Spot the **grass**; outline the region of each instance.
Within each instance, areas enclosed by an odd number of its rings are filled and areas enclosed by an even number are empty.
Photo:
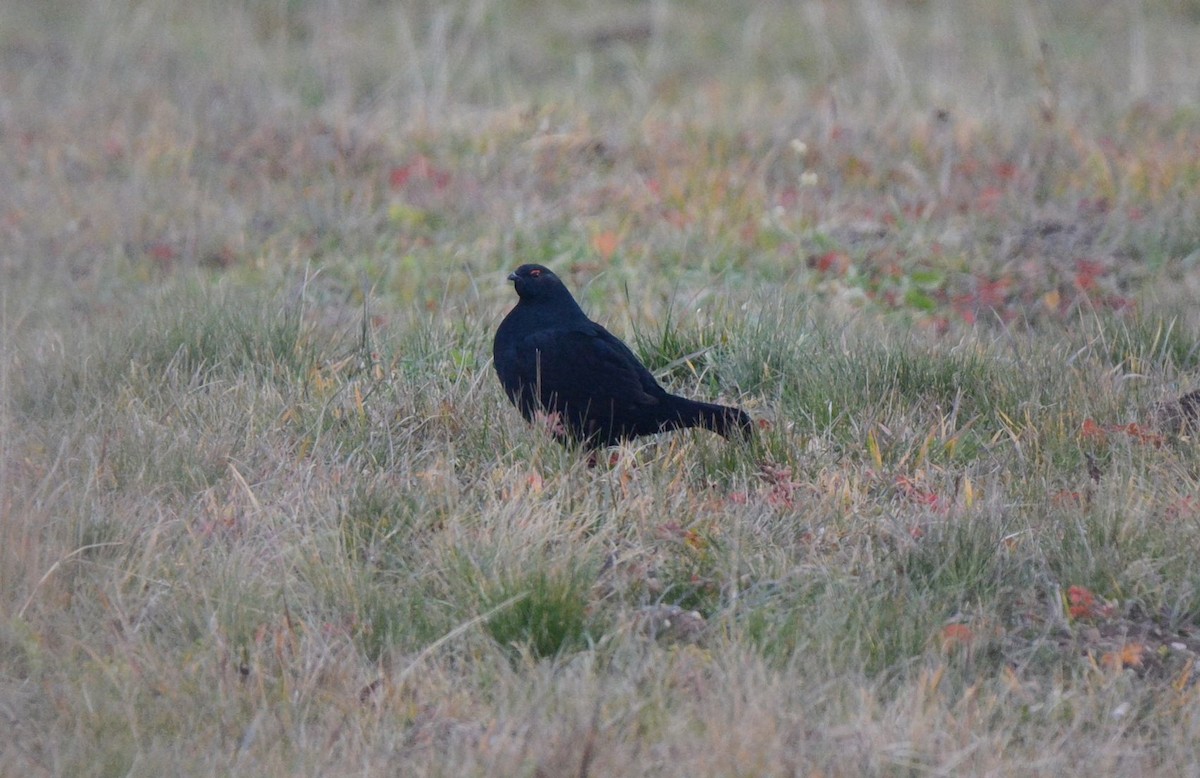
[[[1159,425],[1156,407],[1196,388],[1200,356],[1196,4],[1153,0],[1134,5],[881,2],[724,4],[619,3],[207,3],[105,1],[77,8],[51,2],[0,8],[0,732],[0,775],[562,775],[1190,774],[1197,734],[1195,664],[1200,655],[1200,582],[1192,558],[1200,530],[1196,436]],[[626,339],[673,391],[744,406],[760,423],[754,443],[732,444],[698,430],[625,444],[595,465],[520,420],[492,376],[489,339],[514,297],[503,276],[524,261],[553,266],[590,314]]]

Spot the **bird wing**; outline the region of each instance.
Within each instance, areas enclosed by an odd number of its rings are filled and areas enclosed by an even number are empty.
[[[581,328],[543,330],[529,335],[521,351],[523,382],[539,387],[538,394],[544,406],[590,405],[594,408],[617,409],[642,407],[659,404],[665,392],[625,344],[599,325],[591,323],[589,327]]]

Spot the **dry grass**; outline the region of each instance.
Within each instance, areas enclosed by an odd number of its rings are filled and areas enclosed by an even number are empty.
[[[0,773],[18,775],[555,775],[1192,774],[1197,735],[1195,661],[1200,655],[1200,470],[1190,429],[1159,427],[1156,405],[1195,388],[1200,367],[1200,75],[1197,3],[767,2],[741,12],[719,3],[425,3],[108,0],[0,6]],[[739,402],[765,423],[754,445],[730,445],[699,432],[637,443],[595,468],[522,422],[500,393],[488,360],[491,332],[513,297],[502,276],[522,261],[549,263],[680,392]]]

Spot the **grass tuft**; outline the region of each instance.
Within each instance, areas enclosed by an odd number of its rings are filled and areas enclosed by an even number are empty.
[[[555,573],[540,570],[504,578],[485,588],[483,606],[489,609],[513,599],[512,604],[502,609],[487,621],[487,632],[511,657],[528,656],[536,660],[559,657],[584,648],[598,637],[596,626],[589,617],[588,588],[579,573]]]

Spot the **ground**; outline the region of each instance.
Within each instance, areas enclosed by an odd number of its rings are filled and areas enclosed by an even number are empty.
[[[1196,439],[1200,346],[1200,8],[1194,1],[1012,3],[881,0],[736,3],[297,0],[5,3],[0,20],[0,773],[18,775],[555,775],[1194,774],[1200,644],[1200,462]],[[637,441],[589,461],[509,406],[490,366],[491,334],[516,297],[504,276],[525,261],[552,266],[592,317],[626,339],[673,392],[743,406],[758,423],[754,442],[730,443],[700,430]]]

